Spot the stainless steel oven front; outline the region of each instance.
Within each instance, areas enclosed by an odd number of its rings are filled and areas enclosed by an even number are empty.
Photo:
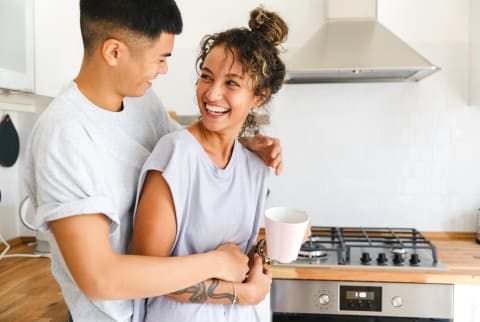
[[[453,285],[447,284],[384,283],[368,282],[330,281],[306,280],[287,280],[277,279],[272,282],[271,299],[272,322],[292,321],[363,322],[418,322],[422,321],[439,322],[453,322]]]

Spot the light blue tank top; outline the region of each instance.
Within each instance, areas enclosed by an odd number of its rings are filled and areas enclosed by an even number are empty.
[[[243,252],[247,253],[255,243],[259,228],[259,222],[263,212],[266,193],[266,180],[270,171],[263,161],[236,141],[230,161],[225,169],[219,169],[208,156],[196,138],[188,130],[184,129],[162,137],[143,167],[139,182],[139,190],[142,186],[147,171],[152,170],[161,171],[170,188],[175,206],[177,225],[177,236],[171,250],[172,256],[200,253],[214,249],[226,242],[239,244]],[[146,302],[146,321],[190,322],[199,321],[259,321],[260,317],[254,306],[182,303],[163,297],[154,297]]]

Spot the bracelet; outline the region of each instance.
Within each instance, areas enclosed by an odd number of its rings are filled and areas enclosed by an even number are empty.
[[[234,293],[233,299],[232,300],[232,304],[237,304],[238,302],[237,291],[236,287],[235,282],[232,282]]]

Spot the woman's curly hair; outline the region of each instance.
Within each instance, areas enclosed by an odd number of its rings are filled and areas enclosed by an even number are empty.
[[[264,10],[261,6],[250,12],[249,28],[234,28],[226,31],[205,36],[201,42],[201,50],[196,62],[198,74],[202,68],[206,57],[212,48],[220,45],[225,47],[225,51],[230,51],[236,61],[241,63],[243,70],[253,79],[254,95],[264,97],[263,105],[264,111],[263,115],[267,114],[268,119],[268,112],[265,106],[270,100],[272,95],[279,91],[283,83],[285,75],[285,65],[279,57],[280,52],[279,47],[286,39],[288,34],[288,27],[284,20],[276,13]],[[254,135],[258,133],[262,123],[261,118],[257,117],[257,113],[251,112],[248,116],[242,128],[239,137],[246,137]]]

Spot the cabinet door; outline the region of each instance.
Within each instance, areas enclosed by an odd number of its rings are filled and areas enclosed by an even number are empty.
[[[454,287],[454,321],[469,322],[476,322],[480,321],[480,285],[466,285],[456,284]]]
[[[2,0],[0,3],[0,42],[1,46],[0,55],[0,88],[30,92],[34,91],[34,48],[33,44],[34,36],[34,29],[33,25],[34,19],[33,10],[34,4],[33,0]]]
[[[47,1],[35,1],[35,81],[36,93],[40,95],[53,96],[57,96],[66,83],[67,83],[76,77],[81,64],[81,60],[83,55],[83,47],[81,38],[79,16],[79,0],[49,0]]]

